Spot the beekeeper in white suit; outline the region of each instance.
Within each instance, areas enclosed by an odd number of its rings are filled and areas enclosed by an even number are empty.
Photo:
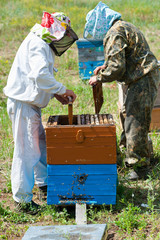
[[[63,104],[68,104],[68,96],[72,97],[73,101],[76,99],[76,95],[72,90],[68,90],[65,86],[54,78],[54,63],[55,55],[60,56],[72,45],[74,41],[78,39],[77,36],[71,28],[69,18],[62,13],[56,13],[50,14],[44,11],[41,24],[35,24],[31,31],[22,43],[16,55],[10,72],[8,78],[7,84],[4,90],[4,94],[8,97],[7,110],[12,123],[14,142],[14,151],[11,174],[11,179],[13,198],[18,209],[32,214],[36,213],[39,209],[40,206],[32,200],[33,195],[32,191],[35,182],[42,191],[46,191],[47,181],[46,146],[45,135],[41,120],[41,109],[47,106],[51,98],[55,97]]]

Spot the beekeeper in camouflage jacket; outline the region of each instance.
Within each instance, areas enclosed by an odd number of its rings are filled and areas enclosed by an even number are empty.
[[[125,162],[126,166],[132,168],[128,176],[129,179],[138,179],[139,176],[135,170],[133,170],[134,166],[141,166],[148,165],[150,161],[150,154],[148,140],[148,135],[151,119],[151,114],[155,99],[156,99],[159,82],[160,76],[159,78],[158,61],[151,51],[145,38],[141,31],[132,24],[124,21],[120,19],[121,15],[108,8],[106,5],[100,2],[94,10],[90,13],[87,22],[93,21],[95,15],[99,22],[99,26],[92,27],[93,32],[89,31],[90,27],[86,24],[84,35],[90,34],[93,38],[97,39],[103,35],[103,40],[105,56],[105,61],[103,66],[96,68],[94,72],[95,76],[91,77],[89,81],[90,86],[99,81],[103,83],[108,82],[117,81],[125,86],[126,91],[125,94],[125,98],[121,114],[123,126],[123,130],[120,144],[126,146],[126,157]],[[103,24],[107,25],[109,29],[103,28]],[[96,32],[96,28],[99,30]]]

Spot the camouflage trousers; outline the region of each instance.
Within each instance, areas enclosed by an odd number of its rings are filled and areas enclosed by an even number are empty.
[[[124,102],[123,107],[121,111],[120,116],[123,128],[123,133],[122,131],[120,145],[126,147],[126,158],[135,158],[139,160],[142,158],[149,158],[150,156],[148,139],[148,135],[151,119],[151,114],[157,94],[158,87],[160,79],[159,76],[159,70],[155,69],[136,82],[129,85],[126,93]]]

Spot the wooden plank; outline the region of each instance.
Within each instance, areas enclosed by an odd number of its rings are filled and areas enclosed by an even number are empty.
[[[47,139],[47,147],[55,147],[61,145],[63,147],[76,147],[78,145],[85,147],[87,147],[92,146],[92,147],[96,146],[100,146],[101,145],[103,146],[110,145],[108,146],[112,145],[116,146],[116,137],[114,136],[105,136],[99,137],[101,136],[95,137],[86,137],[84,134],[84,139],[82,143],[80,145],[78,141],[77,143],[76,136],[72,137],[68,136],[67,138],[63,138],[55,137]]]
[[[117,176],[115,175],[107,175],[106,173],[106,176],[99,174],[101,175],[92,176],[88,175],[88,179],[82,184],[78,183],[74,177],[72,176],[60,176],[62,177],[55,176],[57,177],[52,176],[48,176],[48,192],[51,192],[51,195],[62,195],[67,197],[71,197],[74,195],[80,196],[81,195],[87,196],[91,195],[89,196],[95,195],[93,196],[100,195],[112,195],[116,194],[116,186]],[[100,181],[100,183],[96,182]]]
[[[68,137],[75,136],[77,133],[77,131],[82,130],[85,134],[86,137],[99,136],[116,136],[116,127],[113,125],[106,125],[90,126],[86,125],[82,126],[69,126],[70,125],[66,126],[50,127],[48,127],[46,129],[46,137],[49,138],[59,137],[63,138],[64,137]]]
[[[100,196],[102,198],[106,196],[116,196],[116,191],[109,191],[104,194],[104,192],[101,196],[102,191],[101,190],[99,194],[94,194],[94,192],[88,191],[88,192],[84,190],[85,191],[75,190],[71,192],[69,191],[64,191],[64,190],[60,192],[61,191],[50,191],[50,188],[47,192],[47,198],[49,197],[53,198],[54,197],[58,197],[59,201],[64,201],[65,204],[65,201],[84,201],[82,202],[89,201],[95,201],[96,198]],[[105,192],[105,189],[104,190]]]
[[[87,190],[85,189],[79,190],[75,188],[73,191],[69,190],[68,191],[63,189],[58,190],[53,188],[48,187],[50,188],[47,190],[48,194],[48,196],[53,196],[51,197],[58,196],[60,201],[65,200],[63,201],[70,200],[68,201],[79,200],[91,200],[95,198],[100,195],[105,197],[107,194],[107,196],[111,196],[116,195],[116,189],[114,190],[109,189],[108,192],[105,188],[101,189],[97,188],[96,194],[93,189]],[[97,192],[97,191],[99,191],[99,195]],[[106,193],[103,192],[106,191]]]
[[[68,110],[68,119],[69,125],[72,125],[73,123],[73,105],[72,107],[73,103],[72,105],[72,99],[73,98],[69,97]]]
[[[82,38],[80,38],[80,39],[76,41],[76,42],[78,49],[83,48],[89,48],[97,46],[98,48],[101,47],[102,49],[103,45],[103,40],[94,40],[96,39],[90,40],[92,41]]]
[[[117,165],[115,164],[92,164],[90,165],[47,165],[47,174],[50,176],[54,175],[55,176],[73,175],[73,173],[78,173],[78,174],[82,173],[87,172],[87,174],[95,175],[99,175],[101,173],[102,175],[108,173],[112,175],[116,173],[117,171]]]
[[[90,147],[83,147],[81,144],[81,147],[67,148],[60,146],[55,148],[54,147],[50,148],[47,147],[47,163],[50,164],[112,164],[116,163],[117,158],[116,147],[117,146],[95,146],[94,148]]]
[[[104,124],[108,124],[108,120],[106,114],[103,114],[103,116]]]
[[[97,114],[94,115],[95,119],[95,124],[98,125],[99,125],[99,121],[98,116]]]
[[[78,126],[79,125],[81,125],[81,119],[79,114],[77,117]]]
[[[101,186],[110,187],[105,185],[112,184],[113,181],[116,181],[117,175],[117,171],[116,171],[112,174],[109,173],[109,172],[101,174],[101,172],[100,172],[97,174],[89,174],[87,169],[86,172],[72,172],[72,174],[68,175],[69,174],[65,175],[61,174],[62,175],[48,175],[48,179],[50,180],[50,184],[53,186],[57,185],[56,184],[57,183],[62,185],[63,188],[66,185],[75,185],[75,186],[77,185],[83,188],[85,184],[90,185]],[[56,168],[56,165],[55,166]],[[89,168],[89,165],[88,166]],[[98,179],[99,178],[101,179]],[[55,182],[56,180],[56,183]]]
[[[91,115],[91,125],[94,125],[95,123],[94,119],[94,115]],[[93,128],[92,127],[92,129],[93,129]]]
[[[83,62],[92,61],[90,62],[95,61],[104,61],[105,60],[104,57],[103,51],[102,54],[100,51],[96,56],[95,52],[89,53],[89,51],[86,51],[86,55],[84,56],[85,55],[81,55],[84,53],[80,53],[79,56],[79,62]]]
[[[91,204],[95,204],[99,205],[103,204],[110,205],[110,204],[115,205],[116,203],[116,195],[110,195],[112,196],[105,195],[107,196],[93,196],[93,198],[91,199],[86,200],[82,201],[81,202],[85,202],[85,203],[90,205]],[[47,198],[47,203],[48,205],[52,204],[61,205],[66,205],[70,204],[69,205],[73,204],[73,205],[77,202],[78,202],[80,201],[73,200],[75,201],[65,201],[67,202],[61,201],[61,199],[57,196],[52,196],[48,195]]]
[[[86,116],[86,123],[87,125],[91,124],[90,117],[90,115],[88,113]]]
[[[108,123],[110,124],[114,124],[113,116],[110,114],[107,115]]]
[[[62,187],[62,188],[66,185],[70,186],[75,185],[80,186],[82,189],[85,185],[86,188],[85,184],[89,185],[98,186],[110,187],[105,185],[113,184],[111,183],[115,181],[116,181],[117,175],[117,171],[116,171],[112,174],[109,173],[109,172],[101,174],[101,172],[100,172],[96,174],[89,174],[88,171],[87,169],[86,172],[72,172],[72,174],[62,175],[64,174],[58,175],[48,175],[49,184],[54,187],[55,187],[57,183],[63,186]],[[88,167],[89,169],[89,164]],[[56,168],[56,165],[55,166]]]
[[[104,124],[103,117],[103,115],[101,114],[99,114],[99,118],[100,124]]]
[[[153,108],[151,118],[150,130],[160,130],[160,108]]]
[[[104,64],[104,59],[102,60],[100,59],[101,57],[95,61],[89,61],[85,62],[83,61],[79,61],[79,65],[78,63],[79,67],[80,72],[81,71],[85,71],[86,73],[89,69],[93,69],[93,71],[96,67],[101,66]]]
[[[78,56],[79,62],[86,62],[91,61],[89,62],[96,61],[104,61],[105,59],[104,54],[104,50],[103,48],[99,48],[93,47],[91,48],[82,48],[78,50]]]
[[[154,107],[160,107],[160,83],[158,89],[157,97],[154,104]]]
[[[156,122],[160,121],[160,108],[153,108],[152,113],[152,117],[155,122]]]

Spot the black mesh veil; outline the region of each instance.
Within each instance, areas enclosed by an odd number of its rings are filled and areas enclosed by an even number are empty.
[[[74,31],[69,27],[67,27],[66,30],[65,34],[63,38],[57,41],[52,41],[49,45],[55,53],[57,56],[61,56],[77,39],[78,41],[78,37]]]

